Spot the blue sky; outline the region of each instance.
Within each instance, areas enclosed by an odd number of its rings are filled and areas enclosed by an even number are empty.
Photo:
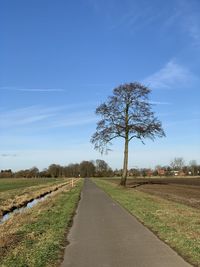
[[[147,140],[146,146],[134,140],[130,146],[129,167],[152,167],[158,164],[164,165],[169,164],[174,157],[183,157],[187,163],[191,160],[196,160],[200,165],[200,87],[200,0],[172,0],[166,1],[154,0],[150,1],[144,0],[137,1],[131,0],[79,0],[75,1],[53,0],[5,0],[0,2],[0,28],[1,36],[0,49],[1,53],[0,68],[0,169],[11,168],[15,170],[37,166],[41,169],[52,163],[64,165],[75,162],[100,158],[105,160],[114,168],[122,168],[123,144],[119,139],[113,143],[112,151],[107,155],[102,156],[94,150],[89,140],[95,129],[98,118],[94,114],[96,106],[103,102],[112,92],[113,88],[125,82],[139,81],[152,88],[151,101],[155,104],[154,109],[158,118],[162,121],[167,137],[152,142]]]

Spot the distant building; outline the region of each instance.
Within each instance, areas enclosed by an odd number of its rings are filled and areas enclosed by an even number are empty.
[[[172,175],[177,176],[184,176],[187,174],[183,171],[181,170],[177,171],[179,170],[173,170],[171,171]]]
[[[163,169],[159,168],[158,170],[157,168],[157,172],[159,176],[164,176],[166,173],[167,172]]]
[[[150,169],[149,168],[146,172],[147,176],[149,177],[153,176],[153,171]]]

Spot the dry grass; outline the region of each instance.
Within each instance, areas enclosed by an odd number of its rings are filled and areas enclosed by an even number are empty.
[[[160,197],[137,191],[138,190],[127,188],[123,188],[113,183],[102,180],[94,180],[100,187],[108,193],[111,197],[117,201],[131,213],[137,217],[140,221],[148,227],[162,239],[183,256],[187,260],[196,266],[200,266],[200,212],[198,209],[192,208],[182,204],[166,200]]]
[[[75,187],[71,189],[70,185],[67,185],[54,192],[50,197],[41,202],[31,209],[20,214],[16,214],[0,226],[0,260],[1,258],[0,267],[23,267],[27,266],[31,267],[58,266],[62,255],[63,246],[65,241],[65,234],[72,218],[78,201],[82,185],[82,182],[77,180]]]
[[[11,211],[16,208],[22,207],[23,206],[30,201],[46,194],[57,190],[61,187],[71,182],[70,181],[69,179],[63,180],[62,178],[61,180],[57,180],[52,183],[54,184],[49,184],[49,183],[36,186],[30,186],[26,188],[15,189],[6,191],[5,192],[1,192],[0,203],[1,204],[0,211],[0,217],[7,212]],[[28,185],[28,180],[27,183]]]

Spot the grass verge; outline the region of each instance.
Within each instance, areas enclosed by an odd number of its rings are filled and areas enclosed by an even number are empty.
[[[71,223],[79,199],[82,186],[82,181],[79,181],[76,186],[72,190],[61,189],[61,192],[58,192],[52,197],[39,204],[29,211],[24,213],[15,215],[9,220],[0,226],[0,267],[42,267],[49,266],[47,267],[59,266],[63,253],[64,246],[66,245],[66,234]]]
[[[95,183],[107,193],[115,200],[132,214],[138,218],[142,223],[153,231],[157,236],[168,244],[178,252],[183,257],[192,264],[196,266],[200,266],[200,211],[197,209],[191,208],[187,206],[170,201],[164,199],[131,189],[123,188],[117,185],[107,181],[98,179],[94,179]]]

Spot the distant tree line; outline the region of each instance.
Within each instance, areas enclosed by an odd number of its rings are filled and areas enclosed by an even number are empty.
[[[58,164],[52,164],[47,168],[41,171],[36,167],[31,168],[14,172],[13,173],[11,169],[5,170],[1,170],[0,174],[0,178],[8,178],[12,177],[17,178],[33,178],[31,177],[40,178],[47,178],[68,177],[106,177],[113,176],[113,171],[109,165],[103,160],[99,159],[95,160],[97,161],[83,161],[80,163],[70,164],[66,166],[62,166]]]
[[[157,165],[154,169],[143,168],[141,169],[134,168],[129,170],[129,176],[133,176],[136,177],[141,176],[143,177],[160,176],[200,176],[200,165],[197,164],[196,160],[191,160],[187,165],[185,162],[183,158],[181,157],[176,157],[178,158],[173,158],[175,159],[171,161],[170,165],[166,166]]]
[[[182,157],[178,157],[173,159],[170,164],[166,166],[157,165],[154,169],[148,168],[139,168],[135,167],[128,170],[128,176],[131,177],[152,177],[157,176],[161,177],[168,176],[200,176],[200,165],[198,164],[197,164],[196,160],[191,160],[187,165],[185,162],[183,158]],[[122,177],[123,169],[115,169],[113,172],[114,176]]]
[[[41,171],[36,167],[20,171],[14,172],[10,169],[5,170],[1,170],[0,174],[0,178],[33,178],[31,177],[40,178],[46,178],[69,177],[111,177],[115,176],[122,177],[123,169],[118,169],[112,170],[110,166],[103,160],[98,159],[94,161],[83,161],[80,163],[70,164],[66,166],[62,166],[58,164],[52,164],[47,168]],[[200,166],[195,160],[191,160],[187,165],[182,157],[173,159],[170,164],[166,166],[157,165],[154,169],[146,168],[132,168],[128,170],[128,177],[143,177],[160,176],[158,177],[167,176],[200,176]]]

